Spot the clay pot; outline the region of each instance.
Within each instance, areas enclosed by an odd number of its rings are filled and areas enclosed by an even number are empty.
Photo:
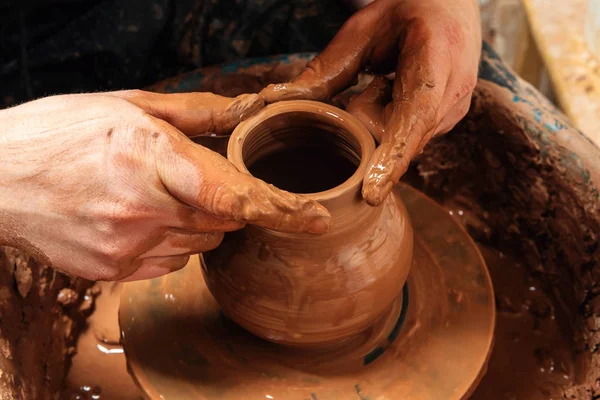
[[[366,205],[360,194],[362,180],[375,147],[374,141],[365,127],[349,114],[333,106],[311,101],[288,101],[271,105],[239,125],[233,133],[228,148],[228,158],[240,171],[252,174],[285,190],[303,193],[327,207],[332,217],[331,229],[326,235],[286,234],[250,225],[240,231],[227,234],[219,248],[205,255],[202,265],[208,287],[226,315],[253,334],[278,343],[300,346],[317,346],[330,345],[349,338],[371,326],[391,305],[400,294],[408,274],[413,251],[413,230],[404,205],[397,196],[389,196],[382,206],[375,208]]]

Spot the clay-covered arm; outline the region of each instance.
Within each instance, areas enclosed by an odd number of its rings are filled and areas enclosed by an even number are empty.
[[[364,180],[363,195],[370,205],[380,204],[407,169],[410,162],[436,134],[446,133],[467,113],[477,78],[478,63],[481,51],[481,32],[478,0],[375,0],[351,17],[322,53],[307,65],[307,69],[292,82],[267,86],[260,94],[269,102],[299,98],[324,100],[353,84],[360,70],[364,68],[382,75],[394,72],[393,80],[377,80],[360,102],[373,104],[368,113],[359,113],[359,117],[370,127],[376,126],[380,145],[374,155]]]
[[[248,223],[283,231],[323,233],[328,229],[329,215],[326,209],[313,201],[282,191],[238,171],[225,158],[191,141],[188,137],[200,134],[229,132],[243,119],[263,107],[264,101],[257,95],[243,95],[233,99],[205,93],[173,94],[157,94],[139,91],[123,91],[106,93],[53,96],[28,103],[0,112],[0,142],[3,146],[0,161],[0,243],[28,250],[41,261],[72,275],[98,280],[142,279],[158,276],[183,267],[190,255],[212,249],[220,243],[224,232],[235,230]]]

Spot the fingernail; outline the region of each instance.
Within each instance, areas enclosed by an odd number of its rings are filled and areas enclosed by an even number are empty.
[[[329,231],[330,225],[331,222],[330,217],[322,217],[315,219],[310,222],[307,227],[307,231],[310,233],[315,234],[323,234]]]

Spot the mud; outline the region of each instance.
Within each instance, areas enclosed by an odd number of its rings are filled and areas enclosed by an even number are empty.
[[[478,241],[517,255],[520,262],[538,283],[535,287],[548,295],[557,316],[563,315],[562,331],[573,352],[573,369],[567,368],[569,378],[557,397],[571,399],[590,399],[598,394],[596,379],[600,372],[600,363],[596,353],[600,337],[595,322],[598,311],[599,251],[597,234],[600,230],[598,193],[594,185],[598,178],[598,171],[589,160],[598,159],[600,151],[577,132],[568,128],[567,120],[530,87],[516,81],[506,81],[506,87],[480,81],[468,117],[446,136],[431,143],[413,166],[413,173],[420,177],[412,182],[441,202],[470,211],[472,215],[465,222],[470,234]],[[519,94],[508,90],[512,84]]]
[[[12,248],[0,247],[0,399],[58,399],[64,385],[64,381],[81,327],[93,308],[93,299],[96,292],[87,281],[68,278],[54,270],[40,264],[27,255]]]
[[[524,400],[554,400],[562,398],[562,392],[574,383],[574,355],[571,341],[564,330],[565,316],[558,313],[549,296],[541,290],[541,283],[529,273],[522,260],[492,248],[480,245],[480,250],[485,259],[494,284],[497,306],[497,316],[495,334],[495,348],[490,359],[487,373],[470,399],[475,400],[501,399]]]
[[[122,284],[116,283],[97,283],[96,287],[100,292],[95,303],[95,311],[88,320],[88,327],[81,335],[78,341],[76,353],[73,358],[72,366],[67,377],[67,387],[63,395],[63,399],[80,400],[95,400],[99,399],[122,400],[142,399],[143,395],[127,372],[126,360],[120,343],[120,332],[118,322],[119,297],[121,292]]]
[[[597,185],[600,171],[597,166],[600,151],[584,138],[542,97],[503,68],[501,61],[485,55],[481,72],[494,82],[480,81],[468,116],[448,135],[432,142],[413,166],[414,185],[441,202],[451,205],[453,211],[471,210],[471,216],[464,223],[473,237],[485,247],[482,251],[492,266],[502,250],[510,264],[523,266],[514,275],[516,280],[523,273],[529,283],[552,304],[549,317],[541,318],[528,311],[511,311],[528,303],[527,298],[520,297],[513,301],[499,300],[498,337],[488,372],[474,396],[536,396],[586,400],[600,396],[596,380],[600,374],[600,358],[597,354],[600,343],[600,288],[599,247],[600,218]],[[23,257],[19,252],[2,259],[1,275],[6,282],[2,294],[3,303],[14,311],[11,324],[1,324],[3,375],[0,381],[0,392],[7,398],[57,398],[80,323],[78,315],[85,315],[91,304],[85,297],[86,286],[40,266],[31,269],[32,282],[29,294],[38,291],[45,300],[20,300],[29,286],[26,270],[15,279],[15,260]],[[232,95],[259,91],[267,83],[282,82],[305,67],[305,61],[253,66],[249,74],[228,75],[226,79],[203,79],[199,89]],[[118,376],[125,377],[123,369],[107,369],[97,382],[69,382],[76,388],[99,386],[109,396],[107,389]],[[512,361],[524,375],[519,376],[520,385],[501,367],[509,357],[498,357],[503,348],[509,354],[515,354],[525,358],[521,366]],[[51,314],[38,314],[40,304],[50,304],[44,310],[52,309],[54,304],[70,304],[70,308]],[[164,91],[177,91],[182,77],[159,85]],[[24,352],[19,344],[22,340],[30,344],[40,342],[42,350]],[[70,334],[52,334],[54,325],[74,327]],[[347,92],[332,101],[339,105],[346,105],[352,93]],[[26,321],[38,321],[36,325],[18,322],[22,311]],[[512,333],[525,331],[519,342],[515,342]],[[534,351],[558,346],[558,352]],[[45,369],[57,372],[43,379]],[[536,329],[550,336],[547,340],[541,338]],[[505,377],[496,377],[496,371],[503,369]],[[27,314],[30,304],[34,305],[34,315]],[[233,85],[225,82],[239,82],[240,75],[245,83]],[[86,351],[81,345],[78,350],[82,358]],[[73,292],[59,292],[69,286]],[[32,374],[20,374],[21,368]],[[22,367],[28,363],[37,367]],[[490,254],[489,247],[496,249]]]
[[[488,265],[496,292],[498,314],[495,335],[495,346],[490,359],[487,372],[471,398],[477,400],[491,399],[536,400],[561,399],[563,391],[574,383],[574,356],[568,333],[563,331],[565,319],[556,308],[549,297],[542,289],[540,281],[531,275],[524,260],[485,245],[478,245]],[[66,399],[104,399],[125,400],[142,398],[142,394],[126,371],[125,357],[120,347],[114,344],[119,332],[117,313],[121,285],[100,284],[101,293],[97,300],[95,314],[89,319],[90,327],[81,337],[68,379],[69,388]],[[457,208],[449,210],[459,216]]]

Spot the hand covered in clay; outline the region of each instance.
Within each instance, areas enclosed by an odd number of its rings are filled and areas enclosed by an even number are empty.
[[[290,83],[270,85],[260,93],[267,102],[291,99],[305,99],[324,100],[355,83],[359,71],[364,68],[378,74],[396,73],[393,82],[383,77],[376,78],[364,93],[353,99],[348,109],[368,127],[380,144],[373,157],[363,183],[363,196],[370,205],[379,205],[406,171],[410,162],[436,134],[446,133],[467,113],[476,80],[481,47],[479,8],[477,0],[377,0],[351,17],[323,52],[307,65],[306,70]]]
[[[0,243],[28,250],[40,261],[75,276],[96,280],[134,280],[156,277],[183,267],[191,254],[207,251],[219,245],[225,232],[240,229],[247,223],[289,232],[323,233],[328,230],[329,216],[327,210],[315,202],[283,191],[240,172],[220,155],[194,143],[187,137],[210,132],[224,133],[232,130],[238,122],[263,107],[264,101],[257,95],[243,95],[233,99],[202,93],[176,94],[157,94],[139,91],[123,91],[107,93],[52,96],[0,112],[2,153],[0,160]]]

